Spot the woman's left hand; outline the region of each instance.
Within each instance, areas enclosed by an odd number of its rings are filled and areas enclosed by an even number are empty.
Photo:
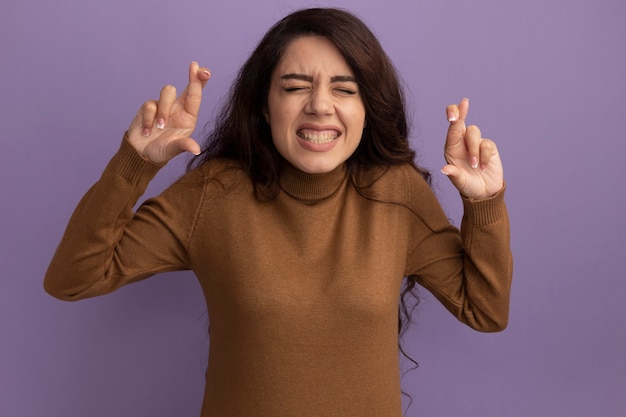
[[[491,197],[500,191],[504,185],[502,165],[496,145],[492,140],[482,138],[480,129],[475,125],[466,126],[465,121],[469,108],[469,99],[464,99],[458,104],[447,106],[446,112],[450,125],[448,130],[444,152],[447,165],[442,168],[442,172],[449,177],[453,184],[463,196],[473,199],[485,199]]]

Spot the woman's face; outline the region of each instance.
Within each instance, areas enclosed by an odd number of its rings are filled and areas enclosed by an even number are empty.
[[[350,157],[359,145],[365,124],[365,110],[360,92],[351,69],[337,48],[326,38],[318,36],[305,36],[296,39],[288,45],[272,76],[265,116],[271,127],[273,142],[280,154],[295,167],[307,173],[323,173],[331,171],[340,165]]]

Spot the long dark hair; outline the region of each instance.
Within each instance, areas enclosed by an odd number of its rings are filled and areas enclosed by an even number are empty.
[[[282,158],[273,144],[270,128],[263,115],[267,102],[272,75],[289,43],[302,36],[322,36],[331,41],[339,50],[352,70],[359,86],[366,113],[366,125],[358,148],[346,162],[351,181],[359,189],[358,179],[362,173],[374,167],[382,168],[402,164],[409,164],[421,174],[426,181],[430,183],[430,173],[414,164],[415,152],[409,147],[409,129],[405,109],[405,98],[395,69],[376,37],[360,19],[345,10],[330,8],[313,8],[296,11],[276,23],[265,35],[242,67],[231,88],[228,99],[216,119],[214,128],[207,138],[201,155],[191,160],[188,166],[190,170],[213,158],[226,158],[238,160],[253,182],[256,198],[263,200],[271,200],[278,194]],[[411,312],[417,301],[415,277],[408,277],[403,288],[399,310],[399,331],[400,337],[410,322]],[[407,295],[415,296],[415,302],[408,304]],[[400,345],[400,351],[406,356]]]
[[[405,100],[395,69],[375,36],[361,20],[347,11],[331,8],[314,8],[297,11],[280,20],[268,31],[241,69],[231,88],[228,99],[216,119],[214,128],[206,139],[201,155],[192,159],[188,166],[190,170],[206,161],[218,157],[238,160],[253,182],[257,197],[271,199],[278,193],[281,162],[281,158],[272,141],[270,128],[262,114],[266,106],[272,75],[289,43],[302,36],[322,36],[330,40],[340,51],[353,71],[359,87],[366,112],[366,125],[359,146],[347,163],[353,179],[359,170],[367,169],[373,166],[386,166],[410,163],[428,180],[430,174],[414,164],[415,152],[410,148],[408,139],[409,129],[405,112]]]

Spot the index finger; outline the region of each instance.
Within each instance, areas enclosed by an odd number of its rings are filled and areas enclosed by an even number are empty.
[[[181,99],[183,102],[183,106],[186,112],[192,114],[198,114],[202,98],[202,91],[209,79],[211,75],[207,68],[200,67],[198,63],[194,61],[189,65],[189,83],[181,95]]]
[[[469,110],[469,99],[465,98],[458,104],[449,105],[446,109],[447,118],[450,124],[447,135],[446,145],[454,145],[458,143],[458,141],[462,139],[466,129],[465,121]]]

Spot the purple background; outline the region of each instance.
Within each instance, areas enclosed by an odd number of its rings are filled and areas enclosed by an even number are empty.
[[[404,378],[404,386],[415,398],[407,416],[626,416],[626,282],[623,262],[626,256],[624,100],[626,96],[626,4],[623,0],[425,1],[285,1],[113,0],[94,2],[81,0],[8,0],[0,12],[0,187],[0,416],[78,416],[197,416],[202,398],[208,322],[199,286],[191,273],[170,273],[124,288],[109,296],[70,304],[47,297],[42,288],[43,275],[75,203],[100,174],[141,102],[155,97],[166,82],[184,87],[188,62],[196,59],[213,70],[202,112],[207,121],[238,68],[268,26],[287,13],[303,6],[336,5],[358,13],[379,37],[410,89],[415,128],[414,144],[421,154],[420,163],[435,172],[435,187],[447,212],[458,222],[461,204],[454,190],[438,172],[442,164],[445,104],[471,97],[470,122],[480,125],[485,137],[496,139],[504,159],[516,266],[509,329],[499,334],[478,334],[458,323],[427,293],[416,314],[416,326],[403,342],[421,366]],[[153,195],[181,173],[185,158],[179,158],[159,175],[148,192]]]

